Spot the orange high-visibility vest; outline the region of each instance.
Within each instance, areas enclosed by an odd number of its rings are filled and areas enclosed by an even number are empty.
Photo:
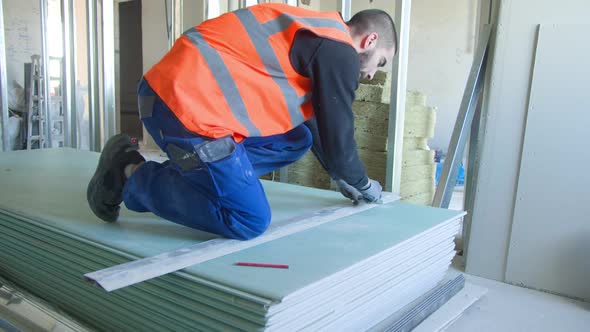
[[[311,99],[311,80],[297,73],[291,64],[289,54],[296,32],[303,29],[308,30],[319,36],[353,45],[349,30],[338,12],[317,12],[281,4],[261,4],[225,14],[217,18],[208,20],[184,33],[175,43],[172,49],[152,68],[144,76],[150,86],[174,113],[187,129],[200,135],[215,138],[231,135],[239,142],[245,137],[267,136],[284,133],[296,127],[314,115]]]

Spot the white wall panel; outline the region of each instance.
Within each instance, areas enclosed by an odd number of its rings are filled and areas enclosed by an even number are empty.
[[[508,282],[590,300],[590,261],[588,257],[590,250],[590,154],[588,147],[590,140],[590,100],[587,95],[590,84],[590,63],[588,59],[590,44],[580,41],[589,39],[590,25],[541,25],[535,58],[518,186],[509,251],[506,276]]]
[[[547,0],[494,0],[495,5],[499,5],[499,15],[494,21],[496,34],[493,40],[492,56],[489,63],[490,74],[485,93],[484,106],[487,110],[485,133],[481,154],[479,174],[467,254],[466,272],[497,280],[505,280],[506,264],[513,217],[525,124],[538,24],[589,23],[590,2],[586,0],[567,0],[558,2]]]

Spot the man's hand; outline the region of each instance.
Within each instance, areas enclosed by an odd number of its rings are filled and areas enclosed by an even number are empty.
[[[379,201],[381,199],[382,187],[379,183],[380,182],[370,179],[369,178],[369,183],[363,188],[360,191],[362,198],[366,201],[370,203],[375,203]]]
[[[337,180],[334,180],[338,186],[342,195],[352,200],[355,205],[357,205],[359,201],[363,198],[363,195],[355,188],[347,183],[343,180],[339,179],[335,179]]]

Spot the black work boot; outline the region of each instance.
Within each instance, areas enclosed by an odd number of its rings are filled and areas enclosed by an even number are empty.
[[[146,160],[139,154],[137,144],[133,142],[129,136],[125,134],[119,134],[110,138],[107,142],[102,151],[97,168],[87,188],[87,200],[94,214],[103,220],[109,222],[115,222],[119,216],[120,206],[122,200],[122,192],[126,180],[125,171],[125,167],[130,164],[138,164]]]

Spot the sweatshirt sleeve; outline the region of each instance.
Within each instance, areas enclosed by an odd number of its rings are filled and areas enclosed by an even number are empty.
[[[313,145],[312,150],[323,166],[333,178],[340,178],[358,189],[364,187],[368,182],[365,168],[359,157],[354,136],[354,118],[352,107],[359,81],[360,66],[356,50],[349,45],[339,42],[322,38],[313,56],[309,61],[306,72],[313,82],[312,101],[316,117],[306,123],[312,133],[313,139]]]

